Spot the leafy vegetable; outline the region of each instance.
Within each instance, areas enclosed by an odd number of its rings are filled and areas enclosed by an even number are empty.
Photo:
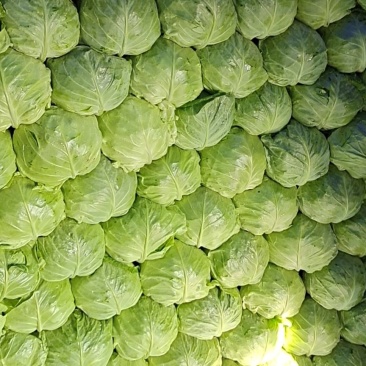
[[[91,172],[98,165],[100,158],[100,150],[102,142],[102,137],[98,127],[96,118],[93,116],[82,116],[56,108],[52,108],[44,113],[44,114],[37,122],[27,126],[23,125],[16,130],[13,137],[14,149],[17,156],[17,164],[20,172],[29,178],[37,182],[50,186],[56,186],[61,184],[68,179]]]
[[[294,220],[290,228],[281,232],[273,232],[266,237],[269,245],[270,261],[275,264],[286,269],[299,271],[303,270],[309,273],[320,270],[331,262],[337,254],[337,248],[336,239],[331,227],[329,224],[322,224],[312,220],[300,213]]]
[[[329,264],[321,270],[310,274],[305,274],[304,281],[307,291],[313,299],[325,308],[329,309],[344,310],[349,310],[360,302],[366,289],[366,270],[363,263],[360,259],[341,252]]]
[[[74,48],[78,44],[80,28],[78,14],[74,5],[69,0],[55,0],[51,1],[35,0],[30,0],[25,3],[21,0],[2,0],[3,9],[0,13],[0,20],[4,24],[13,45],[15,49],[25,54],[39,59],[43,62],[46,58],[62,56]],[[37,74],[32,73],[33,77],[37,80]]]
[[[103,263],[95,272],[88,276],[73,278],[71,282],[73,293],[77,307],[83,310],[86,314],[92,318],[100,320],[108,319],[119,313],[123,310],[129,308],[135,305],[141,296],[141,286],[137,268],[132,265],[128,265],[115,261],[109,257],[105,257]]]
[[[240,128],[234,127],[219,143],[212,147],[208,147],[201,151],[201,171],[202,181],[205,186],[219,193],[225,197],[231,198],[236,194],[240,193],[246,190],[255,188],[262,182],[264,173],[266,166],[264,149],[258,137],[250,135]]]
[[[237,217],[234,209],[234,205],[231,200],[205,187],[200,187],[195,192],[190,195],[185,197],[176,203],[176,207],[185,215],[187,222],[187,231],[178,232],[176,236],[179,240],[186,244],[198,247],[203,247],[212,250],[217,248],[233,235],[240,230]]]
[[[274,84],[282,86],[294,85],[298,83],[309,85],[314,83],[325,69],[327,64],[327,49],[322,39],[318,33],[302,23],[295,20],[289,28],[284,32],[274,37],[269,37],[260,41],[259,48],[262,53],[264,63],[264,67],[268,73],[269,81]]]
[[[0,131],[0,144],[1,148],[0,153],[0,189],[7,185],[12,177],[16,170],[16,166],[15,161],[16,157],[13,150],[12,139],[10,134],[8,130],[1,133]]]
[[[364,298],[360,303],[349,310],[340,312],[340,317],[343,327],[341,332],[341,336],[346,340],[355,344],[362,345],[366,345],[366,302]]]
[[[141,282],[144,294],[151,297],[154,300],[166,306],[176,303],[177,304],[185,303],[198,299],[203,298],[208,295],[211,286],[208,284],[210,277],[210,264],[208,259],[203,252],[199,249],[189,246],[178,241],[176,241],[169,249],[163,258],[145,261],[141,267]]]
[[[66,55],[55,59],[48,59],[47,66],[51,69],[52,77],[52,102],[66,110],[83,115],[90,115],[94,114],[99,115],[106,111],[114,109],[127,97],[129,86],[130,76],[132,68],[130,63],[124,59],[99,53],[85,46],[78,46]]]
[[[15,249],[23,246],[40,236],[47,236],[55,229],[64,217],[64,205],[62,193],[59,188],[52,188],[50,189],[38,186],[34,182],[27,178],[18,175],[13,178],[10,185],[0,191],[0,202],[2,203],[0,207],[0,244],[9,249]]]
[[[251,39],[256,38],[261,39],[282,33],[293,23],[297,9],[297,0],[248,0],[233,0],[238,14],[238,29],[244,37]]]
[[[273,136],[269,135],[264,135],[261,139],[264,145],[265,149],[267,164],[266,171],[267,175],[285,187],[301,186],[310,181],[313,181],[323,176],[327,173],[329,164],[329,147],[324,135],[314,128],[308,128],[293,119],[285,128]]]
[[[203,84],[206,89],[212,91],[219,91],[232,94],[237,98],[243,98],[261,87],[267,81],[267,74],[263,67],[263,62],[261,54],[254,44],[254,43],[243,37],[238,33],[236,33],[227,40],[216,45],[209,46],[197,51],[199,57],[202,65]]]
[[[178,333],[178,323],[176,311],[174,306],[165,306],[153,301],[148,297],[142,297],[138,303],[132,308],[122,311],[120,315],[116,316],[113,321],[113,334],[117,351],[123,357],[129,360],[137,360],[154,356],[160,356],[166,354]]]
[[[104,155],[101,155],[99,164],[89,173],[69,180],[64,183],[62,187],[65,203],[65,211],[68,217],[73,218],[79,222],[84,222],[90,224],[95,224],[107,221],[112,217],[125,215],[131,207],[135,199],[135,195],[137,184],[136,174],[134,172],[126,173],[120,168],[115,167]]]
[[[236,111],[234,125],[240,126],[247,132],[252,135],[256,135],[267,134],[277,132],[283,128],[290,121],[292,108],[291,99],[285,87],[282,87],[266,82],[263,86],[246,97],[244,98],[236,99]]]
[[[124,102],[116,108],[111,111],[104,113],[98,118],[99,126],[103,136],[102,152],[109,158],[116,161],[118,166],[122,167],[126,171],[136,171],[146,164],[150,164],[154,160],[158,159],[166,154],[168,146],[172,145],[174,141],[174,129],[167,123],[163,122],[158,108],[143,100],[131,96],[126,98]]]
[[[203,1],[199,0],[190,1],[170,0],[157,0],[162,28],[165,37],[173,41],[183,47],[194,47],[198,49],[206,47],[207,45],[219,43],[229,38],[235,31],[237,17],[233,3],[222,0],[207,0]]]
[[[128,213],[124,216],[113,218],[102,225],[106,235],[106,247],[107,253],[117,260],[123,262],[132,262],[137,261],[141,263],[148,259],[154,259],[163,257],[166,251],[164,244],[169,239],[175,235],[178,237],[186,231],[186,224],[184,216],[175,206],[167,208],[144,198],[137,198],[134,204]]]
[[[261,279],[268,263],[269,257],[268,242],[261,236],[257,236],[245,231],[241,231],[233,236],[219,248],[208,253],[208,256],[211,261],[211,268],[213,277],[219,282],[222,287],[227,288],[232,288],[245,285],[258,283]]]
[[[200,157],[196,151],[192,150],[182,150],[175,146],[169,148],[167,154],[163,157],[141,168],[138,174],[138,179],[139,183],[137,189],[137,193],[141,196],[163,205],[173,204],[175,200],[180,200],[184,195],[188,195],[192,193],[200,186],[201,180],[199,161]]]
[[[154,0],[147,0],[142,3],[138,0],[119,1],[99,0],[81,0],[80,11],[81,37],[84,42],[92,47],[109,55],[119,54],[119,56],[140,54],[150,49],[160,34],[160,27],[157,8]]]
[[[77,276],[86,276],[91,274],[102,265],[105,249],[104,233],[102,229],[99,225],[89,225],[84,223],[78,224],[73,220],[67,218],[61,222],[51,234],[45,237],[38,238],[37,243],[37,250],[38,256],[42,263],[41,274],[42,278],[48,281],[59,281]]]

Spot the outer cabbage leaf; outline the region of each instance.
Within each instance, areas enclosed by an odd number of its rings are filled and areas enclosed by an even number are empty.
[[[0,131],[3,131],[10,127],[18,128],[22,124],[31,124],[37,121],[43,114],[50,105],[51,99],[51,87],[50,83],[51,75],[49,70],[40,61],[10,49],[0,55]]]
[[[284,326],[276,319],[266,319],[256,314],[251,313],[249,310],[243,310],[242,317],[240,324],[234,329],[225,333],[221,336],[220,341],[223,356],[231,359],[243,365],[256,365],[265,363],[273,359],[280,350],[283,344],[284,338]]]
[[[138,182],[137,193],[141,196],[163,205],[169,205],[174,203],[174,201],[182,199],[183,195],[188,195],[194,192],[201,184],[200,165],[199,166],[200,157],[195,150],[182,150],[175,146],[169,148],[167,154],[163,157],[153,162],[149,165],[143,166],[138,174]]]
[[[254,189],[245,191],[233,197],[233,201],[236,207],[236,211],[238,214],[242,229],[246,230],[256,235],[268,234],[274,231],[282,231],[288,229],[296,216],[298,211],[297,198],[297,192],[296,187],[286,188],[275,182],[265,176],[262,183]]]
[[[16,166],[15,161],[16,157],[13,148],[11,135],[8,130],[0,133],[0,147],[1,145],[0,154],[0,189],[4,187],[9,182],[16,170]]]
[[[298,271],[303,270],[309,273],[320,270],[331,262],[337,255],[337,246],[335,236],[330,225],[326,224],[321,224],[308,218],[308,217],[300,213],[294,220],[290,228],[281,232],[274,232],[266,236],[269,245],[270,261],[277,265],[289,270],[294,270]]]
[[[354,344],[362,345],[366,346],[366,299],[363,299],[360,303],[349,310],[340,312],[340,316],[343,327],[341,332],[341,336],[346,340]]]
[[[322,0],[315,2],[308,0],[298,0],[298,6],[297,11],[296,18],[314,29],[317,29],[321,27],[328,27],[332,23],[337,21],[349,14],[352,8],[354,8],[356,4],[355,0]]]
[[[238,14],[238,29],[245,38],[251,39],[255,38],[262,39],[270,36],[274,36],[284,32],[293,22],[297,11],[297,0],[238,0],[233,0]]]
[[[277,266],[273,264],[269,264],[265,271],[261,280],[259,283],[242,287],[240,293],[243,299],[243,309],[249,309],[252,313],[257,313],[268,319],[278,316],[282,318],[292,317],[298,313],[305,298],[305,287],[299,274],[295,271],[290,271]]]
[[[36,240],[38,236],[47,236],[53,231],[64,217],[64,203],[62,194],[59,188],[46,188],[38,186],[32,181],[24,177],[18,175],[14,177],[9,186],[0,190],[0,202],[2,203],[0,207],[0,244],[4,245],[9,249],[15,249],[25,245],[32,240]]]
[[[317,81],[312,85],[296,85],[289,88],[290,93],[293,105],[293,117],[306,126],[311,127],[315,127],[326,130],[340,127],[349,123],[363,106],[364,103],[362,94],[355,84],[353,79],[349,75],[341,73],[331,68],[327,68]]]
[[[216,145],[230,130],[234,117],[234,97],[227,95],[213,95],[196,99],[176,110],[176,118],[177,136],[175,144],[183,149],[192,149],[201,150],[207,147]]]
[[[141,296],[141,287],[138,269],[132,265],[127,265],[116,261],[106,256],[102,265],[94,273],[86,277],[75,277],[71,282],[73,294],[75,298],[76,306],[82,310],[92,318],[100,320],[108,319],[119,313],[123,310],[129,308],[135,305]]]
[[[209,46],[197,51],[199,57],[202,65],[203,81],[204,87],[211,91],[219,91],[232,94],[237,98],[241,98],[245,97],[261,87],[266,81],[268,77],[266,72],[263,68],[263,59],[258,49],[254,43],[243,37],[238,33],[236,33],[227,40],[216,45]]]
[[[253,189],[262,183],[263,178],[266,167],[266,162],[264,148],[258,137],[250,135],[240,128],[234,127],[219,143],[212,147],[208,147],[201,151],[201,171],[202,181],[205,186],[219,193],[225,197],[231,198],[235,195],[249,189]]]
[[[223,288],[232,288],[245,285],[258,283],[262,277],[269,260],[269,251],[267,241],[261,236],[257,236],[245,231],[241,231],[233,236],[219,248],[208,253],[208,257],[211,261],[211,267],[212,275],[220,284]]]
[[[56,228],[52,233],[47,236],[38,238],[37,243],[37,254],[41,264],[40,273],[43,279],[47,281],[59,281],[77,276],[86,276],[91,274],[102,265],[105,249],[104,230],[98,225],[89,225],[84,223],[78,224],[73,219],[65,218]]]
[[[311,297],[326,309],[349,310],[360,302],[366,289],[366,269],[361,259],[339,251],[337,256],[331,261],[329,265],[320,270],[310,274],[305,272],[304,281],[307,291]]]
[[[4,52],[12,45],[9,37],[8,33],[5,28],[4,28],[0,30],[0,53],[2,53]],[[0,12],[1,14],[1,9]]]
[[[264,145],[265,149],[267,164],[266,172],[268,176],[276,181],[285,187],[301,186],[310,181],[313,181],[325,175],[328,171],[330,155],[327,141],[324,135],[315,128],[308,128],[293,119],[286,127],[277,134],[273,136],[269,135],[264,135],[261,139]]]
[[[339,128],[332,133],[328,139],[330,150],[330,161],[334,164],[341,170],[346,170],[353,178],[366,178],[366,112],[362,112],[356,116],[356,118],[346,126]]]
[[[116,218],[112,218],[102,225],[106,236],[106,247],[108,254],[117,260],[123,262],[132,262],[137,261],[141,263],[148,259],[154,259],[162,257],[165,253],[167,247],[163,245],[170,237],[186,232],[186,222],[183,214],[174,206],[168,208],[143,198],[137,198],[130,211],[124,216]]]
[[[47,58],[53,57],[58,57],[65,54],[74,48],[77,44],[79,40],[80,28],[78,13],[74,5],[69,0],[55,0],[51,1],[43,0],[30,0],[25,3],[23,0],[2,0],[3,9],[0,13],[0,19],[7,30],[15,49],[25,54],[39,59],[43,62]],[[37,75],[33,70],[32,74],[35,78]]]
[[[325,69],[327,64],[327,49],[322,39],[318,33],[304,24],[295,20],[289,28],[283,33],[274,37],[270,37],[259,42],[259,47],[263,57],[264,67],[268,73],[269,81],[274,84],[282,86],[293,85],[299,83],[309,85],[314,83]]]
[[[188,196],[183,197],[183,199],[175,204],[186,217],[187,221],[187,232],[179,232],[175,235],[179,240],[186,244],[198,247],[203,247],[212,250],[217,248],[234,234],[238,232],[240,228],[236,214],[234,205],[230,199],[223,197],[218,193],[204,187],[200,187],[195,192]]]
[[[102,137],[99,130],[96,117],[92,116],[82,116],[56,108],[52,108],[46,112],[37,122],[31,125],[23,125],[14,132],[13,140],[15,152],[17,156],[17,164],[20,172],[34,181],[50,186],[56,186],[61,184],[70,178],[74,178],[78,175],[86,174],[93,170],[99,162],[100,158],[100,150],[102,143]]]
[[[152,48],[147,52],[133,58],[133,68],[131,80],[131,91],[138,97],[142,97],[153,104],[158,104],[164,101],[176,107],[179,107],[188,102],[195,99],[201,92],[203,88],[201,77],[201,66],[195,51],[189,48],[184,48],[167,39],[159,38]]]
[[[143,359],[132,361],[126,359],[122,357],[116,353],[113,353],[107,365],[108,366],[148,366],[148,365],[147,361],[143,360]]]
[[[327,48],[328,60],[329,65],[334,67],[343,73],[362,72],[366,69],[366,58],[365,54],[366,42],[366,16],[364,12],[360,11],[355,11],[340,20],[332,24],[328,27],[322,29],[322,37]]]
[[[52,82],[52,102],[63,109],[83,115],[90,115],[94,114],[99,115],[106,111],[116,108],[128,95],[130,76],[132,69],[131,63],[123,58],[105,55],[83,46],[78,46],[66,55],[59,58],[48,60],[47,65],[51,70]]]
[[[298,189],[298,196],[300,208],[303,213],[312,219],[321,223],[337,223],[350,218],[358,212],[362,204],[360,197],[365,196],[365,185],[363,180],[352,178],[346,171],[340,171],[334,166],[330,164],[328,173],[315,181],[309,182]]]
[[[112,217],[125,215],[129,210],[134,202],[137,185],[137,178],[135,172],[126,173],[120,168],[115,167],[104,155],[101,155],[100,161],[96,168],[87,174],[65,182],[62,187],[65,203],[65,211],[67,216],[73,218],[79,222],[84,222],[90,224],[94,224],[107,221]]]
[[[263,86],[246,97],[240,99],[236,99],[236,111],[234,125],[240,126],[247,132],[252,135],[256,135],[267,134],[277,132],[283,128],[290,120],[292,111],[291,99],[285,87],[282,87],[266,82]]]
[[[18,366],[44,366],[47,358],[47,352],[41,340],[33,335],[24,334],[8,331],[0,337],[0,361],[2,365],[7,366],[17,365]]]
[[[102,150],[105,155],[111,159],[116,161],[125,171],[138,171],[143,165],[149,164],[154,160],[158,159],[166,154],[168,147],[174,143],[175,135],[173,127],[161,120],[160,112],[158,108],[143,100],[133,97],[127,97],[123,103],[113,110],[105,113],[98,118],[99,123],[99,127],[103,135],[103,141]]]
[[[157,0],[162,28],[165,37],[175,42],[183,47],[194,47],[197,49],[203,48],[209,45],[223,42],[235,32],[237,17],[233,3],[225,0],[188,0],[184,1],[178,0]]]
[[[313,366],[341,366],[345,365],[356,366],[362,366],[365,364],[366,354],[366,349],[361,346],[352,344],[345,341],[341,340],[329,355],[325,356],[317,356],[313,358]]]
[[[164,306],[154,301],[148,297],[142,297],[138,303],[132,308],[122,311],[121,314],[114,317],[113,324],[113,333],[115,345],[118,353],[123,357],[129,360],[137,360],[154,356],[160,356],[167,353],[178,333],[178,323],[176,311],[174,306]]]
[[[263,365],[264,366],[312,366],[312,363],[310,358],[309,358],[298,356],[297,357],[286,352],[285,350],[281,349],[277,355],[271,360]],[[302,364],[300,360],[304,361],[303,362]]]
[[[79,310],[75,310],[66,323],[62,327],[52,331],[46,331],[44,335],[48,349],[47,362],[47,366],[61,366],[80,365],[97,366],[106,365],[113,351],[112,326],[112,321],[100,321],[89,318]]]
[[[366,204],[363,204],[357,214],[351,218],[347,220],[341,222],[337,224],[332,225],[337,241],[337,246],[340,251],[347,253],[354,256],[365,257],[366,255],[366,247],[364,239],[366,236]]]
[[[179,331],[183,333],[197,338],[206,340],[221,336],[225,332],[235,328],[240,323],[242,311],[240,295],[238,289],[221,289],[215,286],[206,297],[187,303],[178,305]]]
[[[108,55],[118,54],[119,56],[140,54],[149,50],[160,35],[160,26],[156,4],[154,0],[146,0],[142,2],[138,0],[129,0],[125,1],[113,0],[81,0],[81,4],[80,9],[81,37],[84,42],[94,48]]]
[[[37,287],[39,280],[39,270],[37,261],[32,251],[32,247],[28,245],[16,250],[0,249],[0,302],[5,298],[10,299],[14,299],[27,296],[29,294]]]
[[[31,297],[22,302],[17,306],[9,311],[6,316],[6,327],[14,331],[21,333],[31,333],[35,331],[52,330],[59,328],[65,323],[70,315],[74,310],[75,306],[70,284],[68,280],[56,282],[48,282],[44,281],[39,285],[38,289],[34,291]]]
[[[179,304],[193,301],[207,296],[211,287],[209,284],[210,278],[210,262],[204,252],[197,248],[192,247],[175,240],[163,258],[146,261],[141,265],[141,282],[144,294],[151,297],[154,300],[166,306],[176,303]]]
[[[317,355],[321,356],[329,354],[337,344],[340,338],[341,324],[336,310],[328,310],[324,308],[312,299],[308,297],[303,303],[299,313],[290,319],[291,323],[291,327],[286,327],[284,348],[287,351],[296,355]]]
[[[218,340],[215,338],[211,340],[201,340],[178,332],[178,335],[167,353],[159,357],[149,357],[149,366],[174,366],[178,364],[181,366],[192,366],[196,365],[205,366],[221,366],[222,363],[221,358],[221,352]]]

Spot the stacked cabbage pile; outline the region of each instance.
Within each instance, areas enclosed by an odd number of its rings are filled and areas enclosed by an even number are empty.
[[[365,194],[366,160],[366,24],[366,0],[346,0],[83,0],[73,3],[68,0],[1,0],[0,74],[0,364],[8,366],[104,366],[227,366],[366,365],[366,211]]]

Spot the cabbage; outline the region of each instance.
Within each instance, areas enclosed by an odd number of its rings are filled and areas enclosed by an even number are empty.
[[[193,301],[207,296],[211,287],[209,284],[210,276],[210,263],[207,257],[200,249],[175,241],[163,258],[145,261],[141,266],[141,282],[144,294],[151,297],[155,301],[167,306],[175,303],[179,304]]]
[[[290,271],[277,266],[273,264],[269,264],[266,269],[260,282],[256,284],[249,285],[242,287],[240,293],[243,299],[243,307],[268,319],[278,316],[282,318],[292,317],[297,314],[305,298],[305,287],[299,275],[296,271]]]
[[[360,302],[366,289],[366,268],[360,259],[345,253],[339,252],[329,265],[318,271],[309,274],[305,272],[304,281],[307,291],[311,297],[326,309],[349,310]]]
[[[295,20],[289,28],[283,33],[274,37],[269,37],[260,41],[259,48],[262,53],[264,63],[264,67],[268,73],[269,81],[274,84],[282,86],[294,85],[298,83],[309,85],[314,83],[325,69],[327,64],[327,49],[321,37],[317,32],[300,22]]]
[[[115,352],[114,352],[111,357],[107,365],[108,366],[146,366],[148,365],[146,361],[143,359],[131,361],[132,360],[128,360],[122,357]]]
[[[66,181],[62,186],[62,190],[65,202],[65,211],[67,216],[83,223],[94,224],[107,221],[112,217],[125,215],[129,210],[134,202],[137,184],[136,174],[132,172],[127,173],[113,164],[103,155],[101,155],[99,164],[89,173]]]
[[[363,197],[365,193],[365,185],[362,180],[353,178],[345,171],[339,171],[334,165],[330,165],[328,173],[316,180],[305,184],[298,189],[298,195],[300,210],[310,218],[323,224],[332,223],[338,223],[354,216],[359,210],[362,204],[360,197]]]
[[[184,1],[178,0],[157,0],[157,4],[159,9],[160,20],[165,38],[169,39],[183,47],[194,47],[197,49],[203,48],[209,45],[222,42],[229,38],[235,31],[237,17],[233,3],[225,0],[208,0],[204,1],[198,0],[188,0]]]
[[[82,41],[94,48],[108,55],[134,55],[142,53],[150,49],[160,35],[160,26],[158,16],[157,8],[154,0],[145,0],[143,3],[138,0],[119,1],[101,0],[81,0],[79,15],[80,15],[81,37]]]
[[[117,351],[120,355],[128,360],[137,360],[154,356],[160,356],[166,354],[170,348],[178,333],[178,323],[176,311],[174,306],[164,306],[155,302],[148,297],[142,297],[138,303],[132,308],[124,310],[113,319],[113,329],[114,343]]]
[[[242,229],[246,230],[256,235],[268,234],[274,231],[282,231],[288,229],[296,216],[298,211],[297,198],[297,189],[294,187],[286,188],[265,176],[262,183],[254,189],[245,191],[233,197],[233,201],[237,209],[236,210],[238,214]]]
[[[256,135],[267,134],[277,132],[280,130],[290,121],[292,109],[291,99],[285,87],[282,87],[266,82],[263,86],[246,97],[244,98],[236,99],[236,111],[234,125],[240,126],[247,132],[252,135]]]
[[[333,132],[328,139],[330,147],[330,161],[341,170],[346,170],[353,178],[366,178],[366,112],[362,112],[355,117],[353,121],[343,127],[339,128]]]
[[[57,186],[62,184],[68,179],[91,172],[98,165],[100,158],[100,150],[102,143],[102,136],[98,128],[97,120],[95,116],[81,116],[64,110],[59,108],[52,108],[44,113],[41,119],[31,125],[22,125],[15,132],[13,137],[14,149],[17,156],[17,164],[20,172],[29,178],[37,182],[50,186]]]
[[[273,232],[266,236],[269,245],[270,261],[275,264],[286,269],[299,271],[303,270],[309,273],[320,270],[331,262],[337,254],[337,248],[336,239],[331,227],[329,224],[322,224],[312,220],[300,213],[294,220],[290,228],[281,232]]]
[[[193,101],[186,104],[176,110],[176,121],[177,135],[175,144],[183,149],[192,149],[201,150],[207,147],[216,145],[222,138],[228,134],[232,125],[234,117],[234,107],[235,99],[228,95],[217,94],[210,96],[202,96]]]
[[[39,59],[43,62],[46,58],[62,56],[70,51],[78,44],[80,28],[78,14],[74,5],[69,0],[54,0],[46,2],[42,0],[29,0],[25,4],[23,0],[2,0],[3,9],[0,12],[0,19],[9,34],[12,43],[15,49],[25,54]],[[33,77],[37,78],[37,73],[33,72]]]
[[[104,55],[89,48],[84,46],[78,46],[66,55],[55,59],[49,59],[46,65],[50,68],[52,77],[52,102],[63,109],[83,115],[99,115],[106,111],[116,108],[127,96],[129,88],[130,76],[132,68],[131,63],[122,58]]]
[[[297,11],[297,0],[238,0],[233,0],[238,14],[238,29],[244,37],[251,39],[256,38],[261,39],[277,35],[284,32],[293,22]]]
[[[311,85],[304,85],[298,84],[289,88],[290,93],[293,105],[293,117],[306,126],[311,127],[316,127],[324,130],[337,128],[348,124],[362,108],[364,103],[362,93],[356,86],[353,79],[349,75],[340,73],[334,69],[328,67],[325,71],[315,83]]]
[[[220,337],[223,333],[235,328],[240,323],[242,311],[241,300],[238,289],[221,289],[215,286],[206,297],[186,303],[178,305],[179,331],[183,333],[200,339],[207,340],[212,339],[215,337]]]
[[[200,187],[195,192],[179,201],[174,205],[185,215],[187,222],[187,232],[178,232],[176,236],[181,242],[198,247],[203,247],[212,250],[217,248],[233,235],[237,233],[240,229],[233,202],[228,198],[222,196],[218,193],[204,187]]]
[[[211,250],[208,254],[211,264],[212,275],[220,284],[224,288],[232,288],[245,285],[258,283],[262,277],[269,260],[269,251],[267,241],[261,236],[257,236],[245,231],[241,231],[233,236],[219,248],[215,250]]]
[[[137,192],[139,196],[147,198],[157,203],[164,205],[168,205],[173,204],[175,200],[181,200],[184,195],[188,195],[192,193],[199,187],[201,182],[200,167],[199,163],[200,157],[195,150],[182,150],[175,146],[169,148],[167,154],[163,157],[141,168],[138,174],[138,183]]]
[[[317,355],[321,356],[329,354],[334,348],[340,340],[341,325],[336,310],[327,310],[309,297],[303,303],[298,314],[290,318],[291,326],[286,327],[284,347],[286,351],[298,355]]]
[[[262,183],[264,172],[266,168],[265,155],[263,146],[258,137],[250,135],[246,132],[239,128],[234,127],[219,143],[212,147],[207,147],[201,151],[201,173],[203,185],[219,193],[225,197],[231,198],[235,195],[249,189],[253,189]]]
[[[141,295],[141,289],[140,280],[137,268],[131,265],[120,263],[108,257],[105,257],[101,266],[95,272],[88,276],[76,277],[72,279],[71,283],[73,295],[75,299],[76,306],[82,310],[89,316],[94,319],[103,320],[108,319],[119,313],[123,310],[132,307],[137,303]]]
[[[12,177],[16,170],[16,166],[15,161],[16,157],[13,148],[12,139],[10,134],[8,130],[0,133],[0,144],[1,148],[0,153],[0,189],[7,185]]]
[[[218,91],[232,94],[237,98],[243,98],[261,87],[267,81],[267,74],[263,67],[263,61],[260,53],[254,43],[243,37],[238,33],[236,33],[227,40],[216,45],[209,46],[197,51],[199,57],[202,65],[203,84],[206,89],[212,91]]]
[[[366,346],[366,299],[363,299],[360,303],[349,310],[343,311],[340,312],[340,317],[343,327],[341,332],[341,336],[346,340],[355,344],[362,345]]]

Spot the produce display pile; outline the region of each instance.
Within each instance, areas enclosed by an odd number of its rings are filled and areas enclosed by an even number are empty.
[[[366,364],[366,104],[366,0],[352,0],[63,0],[0,0],[0,364],[6,366],[328,366],[361,366]]]

